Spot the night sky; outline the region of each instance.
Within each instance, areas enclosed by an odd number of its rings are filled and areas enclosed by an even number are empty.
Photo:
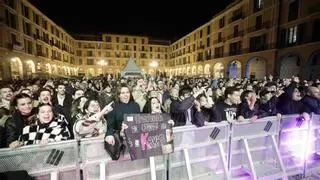
[[[216,14],[225,8],[233,0],[192,1],[173,4],[174,1],[161,0],[157,1],[137,1],[105,0],[89,0],[84,1],[80,0],[28,0],[34,5],[43,13],[57,24],[63,27],[69,34],[95,34],[101,32],[138,35],[145,35],[150,36],[156,39],[171,40],[173,41],[187,34],[207,22]]]

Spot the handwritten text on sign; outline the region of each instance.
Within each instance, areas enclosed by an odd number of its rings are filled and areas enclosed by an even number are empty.
[[[125,130],[126,140],[129,146],[129,152],[132,160],[139,159],[147,158],[148,157],[171,153],[173,152],[173,137],[172,128],[168,121],[170,120],[170,116],[167,114],[126,114],[124,123],[128,125],[128,128]]]

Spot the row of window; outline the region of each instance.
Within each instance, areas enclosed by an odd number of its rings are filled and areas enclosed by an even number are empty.
[[[95,43],[86,43],[78,42],[78,48],[91,49],[108,49],[113,50],[111,49],[121,50],[125,50],[132,51],[130,50],[137,51],[137,49],[138,49],[136,45],[120,45],[122,46],[116,45],[107,44]],[[140,46],[139,51],[147,51],[149,50],[151,52],[165,52],[169,49],[168,48],[162,47],[152,47],[152,46],[148,48],[148,46]],[[123,48],[120,48],[121,47]]]
[[[23,30],[24,34],[25,34],[29,36],[33,36],[33,38],[37,40],[41,40],[46,43],[57,47],[68,52],[72,52],[72,48],[68,45],[67,44],[62,42],[51,36],[51,39],[49,39],[49,34],[43,31],[41,36],[39,29],[36,28],[35,30],[35,34],[32,34],[31,31],[31,27],[29,23],[25,22],[24,22],[23,26]]]
[[[90,58],[84,59],[87,61],[83,62],[83,59],[80,58],[78,61],[79,63],[79,65],[97,65],[97,63],[96,62],[100,60],[97,59]],[[126,61],[120,60],[115,60],[109,59],[108,62],[108,66],[124,66],[126,63]],[[150,61],[148,60],[140,60],[136,61],[136,63],[138,66],[149,66]],[[160,64],[158,65],[162,66],[166,64],[166,65],[170,62],[160,62]]]
[[[116,51],[118,52],[114,52],[114,56],[117,57],[130,57],[132,53],[128,52],[122,52]],[[77,50],[77,56],[95,56],[93,52],[94,51],[86,51],[86,53],[83,53],[83,51]],[[112,53],[111,52],[107,52],[103,53],[100,51],[96,54],[98,57],[102,57],[104,55],[106,57],[110,57],[113,55],[111,55]],[[160,54],[156,54],[155,57],[153,54],[149,54],[150,58],[158,58],[158,59],[162,58],[167,59],[167,54],[161,56]],[[147,57],[146,54],[147,53],[140,53],[140,56]],[[134,53],[132,54],[137,54],[135,53]]]
[[[300,0],[291,0],[289,6],[288,21],[292,21],[297,19],[299,14]],[[296,42],[296,38],[297,28],[293,28],[289,29],[285,36],[288,44],[293,44]],[[256,31],[270,25],[271,24],[264,24],[262,21],[262,17],[261,15],[256,17],[256,25],[253,27],[249,28],[248,32]],[[234,11],[230,22],[232,22],[243,17],[242,10],[242,8],[240,8]],[[264,8],[264,0],[254,0],[254,12],[256,12]],[[190,38],[188,36],[187,38],[174,45],[172,49],[173,51],[186,45],[186,39],[188,44],[190,42]],[[226,23],[225,22],[225,17],[223,17],[219,19],[219,27],[220,29],[224,27]],[[233,36],[237,36],[238,32],[239,32],[238,27],[239,26],[234,26],[233,35]],[[221,33],[222,32],[218,33],[218,39],[217,43],[222,41],[222,37]],[[210,32],[210,26],[207,26],[207,33],[209,36]],[[199,35],[200,33],[200,38],[202,38],[203,30],[200,30]],[[210,46],[209,40],[207,38],[207,47]],[[194,41],[198,37],[194,34]],[[232,35],[229,36],[232,38]]]
[[[115,38],[116,43],[133,43],[135,44],[137,43],[137,39],[136,38],[132,38],[132,39],[127,37],[121,38],[123,40],[120,42],[120,37],[118,37],[106,36],[105,39],[106,42],[113,42],[114,38]],[[148,43],[146,39],[142,38],[141,40],[139,37],[139,39],[142,45],[143,44]]]
[[[244,17],[243,11],[242,7],[232,12],[232,16],[229,22],[230,23]],[[264,0],[254,0],[254,12],[256,12],[259,10],[263,9],[264,5]],[[221,28],[225,27],[226,22],[225,17],[220,18],[218,24],[218,26],[221,30]],[[173,50],[175,50],[182,46],[182,42],[184,47],[186,43],[186,39],[183,39],[185,40],[181,41],[173,46]],[[211,30],[210,26],[211,25],[207,26],[207,34],[208,36],[211,32]],[[203,30],[200,30],[199,33],[199,38],[202,38],[203,36]],[[195,32],[193,39],[195,40],[197,39],[197,35]],[[188,44],[190,41],[190,37],[187,37]],[[179,45],[180,43],[180,47]]]
[[[229,53],[226,55],[229,56],[236,55],[238,54],[250,52],[260,51],[264,50],[268,48],[274,48],[267,44],[266,43],[266,35],[260,35],[262,36],[258,36],[250,38],[250,45],[249,49],[242,49],[241,42],[242,41],[239,41],[232,43],[229,44]],[[203,52],[199,52],[197,55],[197,61],[208,60],[215,58],[218,58],[226,56],[224,53],[224,45],[217,47],[214,50],[214,55],[211,53],[211,49],[209,49]],[[179,61],[182,61],[183,59],[184,58],[180,58]]]
[[[319,33],[320,29],[320,19],[315,19],[313,22],[309,23],[304,23],[300,24],[287,28],[281,30],[279,36],[279,46],[280,48],[284,47],[288,47],[301,44],[312,42],[320,41],[320,37]],[[306,33],[312,28],[312,34]]]
[[[297,19],[298,15],[299,4],[299,0],[292,0],[289,5],[289,9],[288,18],[289,21]],[[17,19],[16,15],[6,10],[6,22],[9,27],[16,29],[18,29]],[[32,11],[33,18],[33,22],[47,30],[48,30],[48,22],[38,14]],[[51,25],[51,33],[59,38],[64,39],[64,36],[66,41],[70,43],[70,38],[58,30],[55,26]],[[24,17],[30,19],[31,12],[27,6],[21,3],[21,12]],[[254,8],[255,12],[262,9],[264,5],[264,0],[254,0]],[[233,10],[232,20],[236,20],[242,17],[242,8],[240,8],[234,11]],[[26,35],[31,35],[31,27],[29,23],[24,22],[24,31]],[[16,0],[6,0],[3,2],[9,6],[15,10],[16,4]],[[257,15],[256,24],[257,29],[262,26],[262,17]],[[223,28],[225,25],[225,17],[222,17],[219,21],[219,28]],[[114,37],[110,36],[106,36],[105,40],[110,43]],[[210,34],[211,31],[210,26],[207,26],[206,34]],[[130,41],[128,37],[125,37],[122,42],[129,43]],[[173,46],[173,50],[178,49],[179,42]],[[238,28],[236,25],[234,28],[234,34],[237,34]],[[203,30],[200,30],[199,35],[201,39],[203,35]],[[222,40],[221,33],[218,36],[218,42]],[[115,37],[117,43],[121,42],[120,41],[120,37]],[[142,38],[140,43],[145,44],[146,40]],[[48,39],[47,34],[43,34],[44,39]],[[183,47],[187,43],[185,38],[183,41]],[[36,29],[36,33],[39,37],[39,29]],[[209,40],[207,38],[207,46],[210,46]],[[136,38],[133,38],[133,43],[136,43]],[[296,41],[292,39],[289,43]],[[194,39],[196,39],[196,34],[194,34]],[[293,29],[291,34],[294,34]],[[182,47],[181,42],[180,43],[180,47]]]
[[[251,27],[248,30],[247,28],[247,33],[249,33],[260,30],[264,28],[269,28],[270,25],[268,21],[264,23],[262,21],[262,15],[260,15],[256,17],[256,21],[255,26]],[[237,37],[245,33],[243,32],[245,31],[239,31],[239,26],[237,25],[236,24],[233,28],[233,33],[229,35],[228,35],[224,38],[228,38],[229,39]],[[214,44],[219,43],[225,41],[225,40],[222,35],[222,32],[219,32],[217,36],[217,39],[212,43]],[[177,50],[180,47],[182,47],[186,45],[186,39],[184,39],[183,43],[183,45],[181,41],[179,47],[177,43],[174,47],[173,50]],[[207,37],[206,42],[206,47],[210,47],[210,37]],[[200,47],[202,47],[205,45],[202,45],[202,41],[200,41]],[[200,32],[202,32],[201,30]],[[194,47],[193,49],[195,49]]]
[[[298,42],[298,40],[303,39],[302,33],[304,28],[307,24],[299,24],[301,25],[291,27],[286,29],[283,29],[280,36],[281,38],[280,44],[283,43],[287,45],[292,45]],[[259,36],[250,38],[249,52],[259,51],[264,50],[268,48],[266,42],[266,35]],[[224,53],[224,46],[214,48],[214,52],[215,52],[214,56],[211,56],[211,50],[207,50],[204,54],[199,52],[197,60],[200,61],[204,59],[217,58],[225,56]],[[241,45],[241,41],[229,44],[229,55],[234,55],[242,53]],[[32,53],[32,43],[25,40],[25,51],[28,53]],[[318,32],[320,27],[320,20],[315,20],[314,24],[314,28],[313,32]],[[61,53],[53,51],[52,56],[57,59],[61,61]],[[41,46],[37,44],[36,47],[37,54],[41,55],[42,51],[37,49],[42,49]],[[140,53],[140,58],[147,58],[146,53]],[[124,52],[123,55],[125,57],[130,57],[131,53]],[[87,51],[87,56],[93,56],[93,51]],[[114,57],[121,57],[121,52],[116,52]],[[104,52],[106,57],[110,57],[112,53],[108,52]],[[82,51],[77,51],[77,55],[80,56],[82,55]],[[48,48],[46,48],[46,53],[43,54],[48,55]],[[135,52],[134,54],[134,58],[138,58]],[[101,56],[101,52],[98,52],[98,56],[102,57]],[[157,58],[160,59],[160,54],[157,54]],[[11,39],[17,39],[14,35]],[[150,58],[153,58],[152,54],[150,54]],[[165,54],[165,60],[167,57]],[[184,60],[179,59],[182,61]]]
[[[32,20],[30,16],[31,14],[30,8],[28,7],[22,3],[21,4],[21,14],[26,18],[33,21],[35,24],[48,31],[49,25],[48,21],[40,15],[33,11],[32,14],[33,19]],[[52,25],[50,26],[51,32],[51,33],[57,37],[58,38],[60,38],[70,44],[73,45],[74,43],[71,37],[64,33],[59,30],[56,26]],[[9,27],[16,29],[18,29],[18,20],[17,16],[6,9],[6,22]],[[13,9],[16,9],[16,1],[14,0],[6,0],[5,3]],[[26,31],[31,31],[31,27],[30,24],[28,25],[26,25],[28,30]],[[30,27],[30,28],[28,27],[29,25]]]
[[[51,56],[50,58],[49,52],[49,48],[37,43],[36,42],[35,48],[35,52],[33,48],[34,47],[32,41],[28,40],[29,39],[24,39],[24,51],[29,54],[32,54],[38,56],[49,58],[56,60],[64,61],[65,62],[69,62],[73,64],[74,64],[74,58],[75,57],[73,57],[54,49],[51,50]],[[13,37],[16,35],[12,34]],[[72,59],[73,61],[71,61]]]
[[[151,58],[163,59],[167,59],[167,55],[162,56],[159,54],[158,53],[155,57],[153,54],[148,55],[144,53],[140,53],[138,57],[136,53],[130,54],[132,53],[123,53],[121,54],[120,52],[113,54],[115,55],[110,55],[112,54],[108,52],[104,53],[106,54],[98,53],[99,54],[95,57],[111,57],[124,58],[128,58],[132,57],[137,58],[137,57],[144,58],[148,58],[153,59]],[[88,53],[84,56],[90,57],[94,57],[95,56],[91,53]],[[81,55],[79,56],[78,54],[78,57],[81,57]]]

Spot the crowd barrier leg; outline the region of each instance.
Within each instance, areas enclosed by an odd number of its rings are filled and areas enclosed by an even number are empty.
[[[100,170],[100,180],[105,180],[106,179],[105,175],[106,173],[105,172],[106,166],[104,162],[103,162],[99,164]]]
[[[50,180],[58,180],[58,171],[54,171],[50,173]]]
[[[220,155],[222,162],[225,175],[226,178],[225,179],[229,180],[230,178],[230,174],[228,170],[228,166],[227,162],[225,158],[225,154],[223,146],[220,142],[219,144],[218,142]]]
[[[167,162],[166,167],[166,179],[169,179],[171,176],[171,169],[170,171],[171,167],[171,161],[170,156],[168,153],[166,156],[166,164]]]
[[[312,114],[309,122],[308,123],[307,141],[306,145],[307,143],[307,145],[305,149],[304,150],[304,166],[303,177],[306,177],[308,165],[308,155],[309,147],[310,143],[313,130],[312,127],[312,119],[314,116],[314,114]]]
[[[252,158],[248,143],[247,139],[242,139],[245,147],[246,155],[248,159],[249,163],[249,165],[251,172],[253,180],[257,180],[257,177],[256,172],[254,167]]]
[[[276,140],[274,135],[271,135],[272,145],[273,151],[275,152],[277,161],[279,163],[280,167],[281,170],[283,174],[283,178],[281,179],[287,180],[288,178],[287,173],[286,173],[284,165],[282,160],[280,154],[277,144]]]
[[[234,125],[230,124],[230,130],[228,144],[228,155],[227,153],[228,157],[227,155],[228,170],[230,173],[231,176],[232,159],[232,141],[231,134],[233,130],[233,126]]]
[[[184,156],[187,169],[188,179],[191,180],[192,180],[192,171],[191,167],[189,154],[188,149],[184,149],[183,152],[184,150]]]
[[[80,141],[77,141],[78,146],[76,147],[78,148],[76,152],[76,156],[78,159],[76,162],[76,180],[80,180],[82,179],[81,174],[81,166],[80,161],[81,163],[80,148]],[[83,171],[82,172],[83,174]]]
[[[150,164],[151,176],[151,180],[156,180],[156,170],[155,161],[154,157],[150,157],[149,160],[150,160]]]

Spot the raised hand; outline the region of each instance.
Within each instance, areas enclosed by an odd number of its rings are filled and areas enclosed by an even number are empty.
[[[114,103],[113,101],[107,105],[99,112],[89,117],[87,120],[92,121],[100,121],[100,118],[104,115],[112,111],[113,110],[112,105]]]

